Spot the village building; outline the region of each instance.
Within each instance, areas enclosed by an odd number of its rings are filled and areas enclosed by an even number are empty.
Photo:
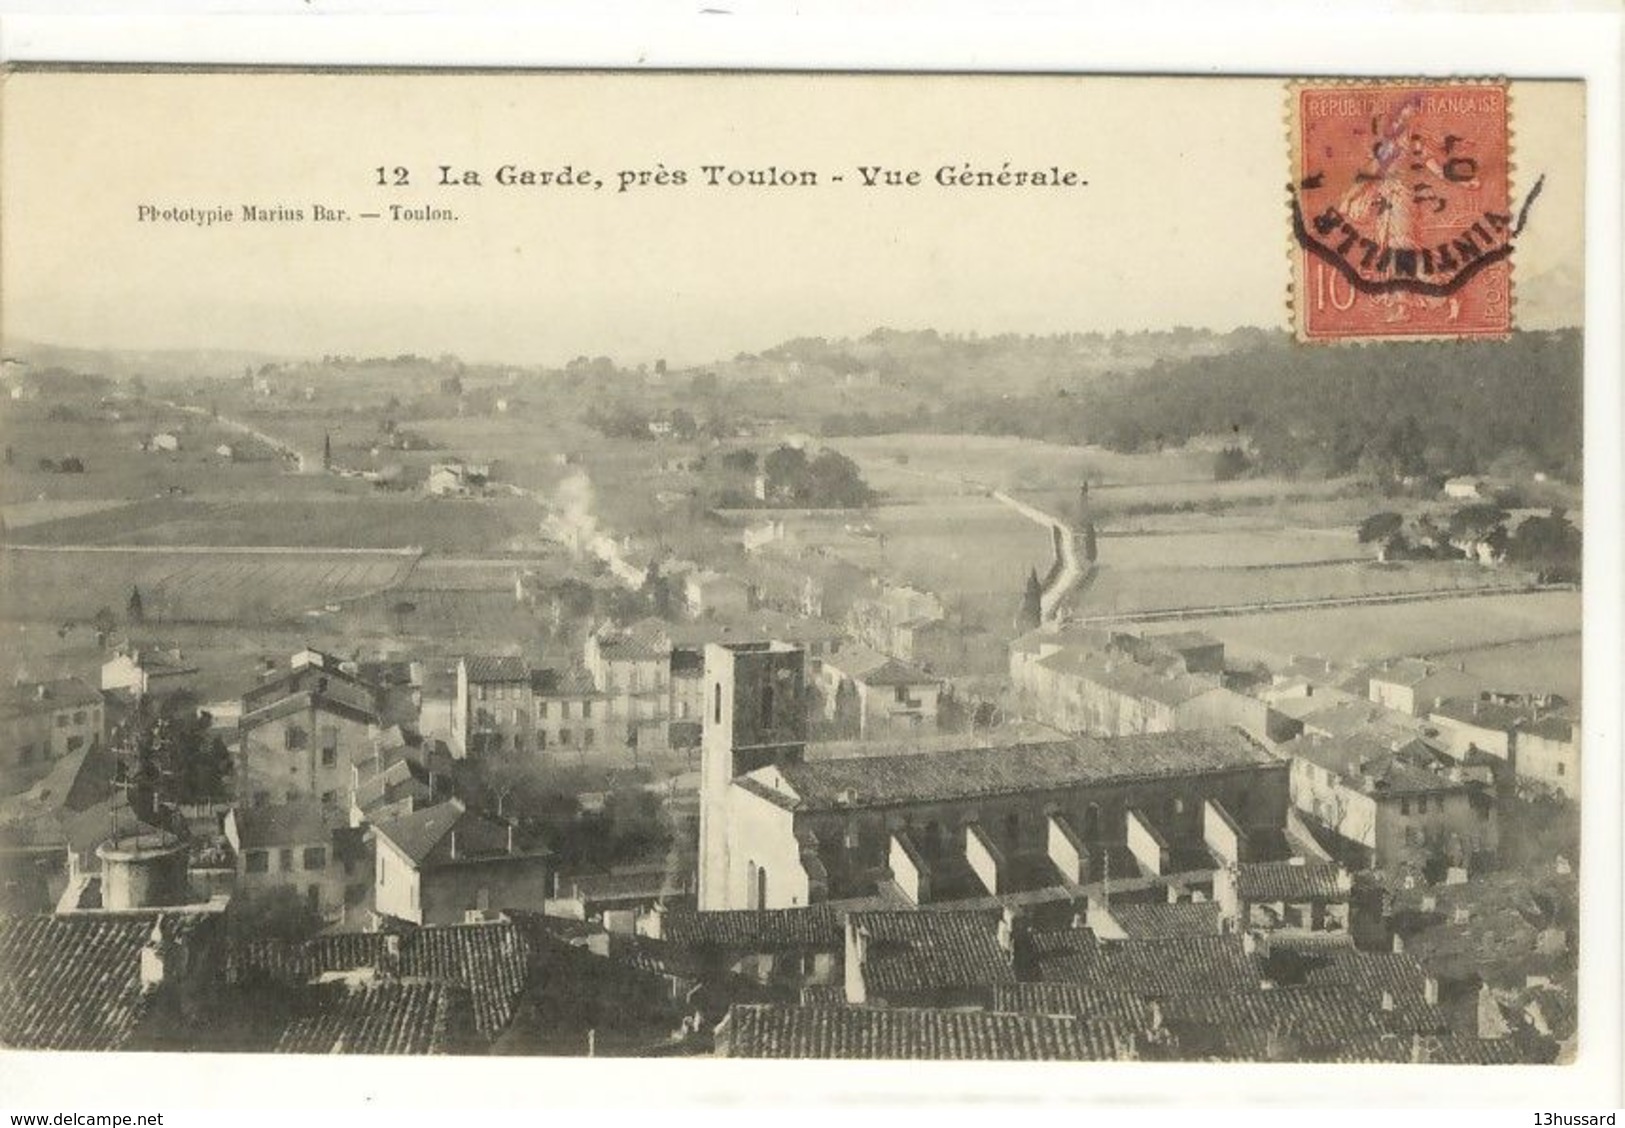
[[[1297,810],[1334,834],[1347,864],[1354,869],[1422,868],[1430,864],[1467,865],[1481,856],[1494,853],[1498,845],[1498,815],[1494,789],[1459,766],[1444,767],[1414,746],[1397,751],[1366,736],[1335,739],[1306,735],[1282,746],[1281,752],[1291,757],[1292,800]]]
[[[942,684],[939,679],[907,663],[859,645],[846,647],[839,655],[826,657],[816,664],[819,689],[822,696],[825,718],[859,739],[884,739],[935,732]]]
[[[236,899],[258,900],[277,890],[288,890],[301,899],[310,911],[328,925],[344,922],[348,911],[359,920],[366,907],[371,888],[371,860],[361,832],[350,827],[341,812],[309,800],[261,807],[233,807],[224,817],[223,832],[234,853]]]
[[[271,675],[243,695],[238,723],[234,786],[239,803],[253,807],[312,799],[330,808],[345,810],[356,763],[372,755],[382,722],[378,709],[378,689],[334,665],[304,663]]]
[[[1236,729],[1156,734],[1117,739],[1075,738],[996,748],[980,747],[866,758],[806,760],[805,654],[784,643],[707,647],[707,720],[702,748],[700,908],[767,909],[799,906],[887,891],[909,903],[1003,894],[1019,888],[1092,880],[1108,864],[1118,875],[1212,868],[1218,863],[1206,842],[1217,810],[1234,840],[1279,843],[1288,805],[1287,763]]]
[[[97,748],[106,740],[104,703],[100,692],[79,678],[37,682],[22,682],[7,687],[0,703],[0,738],[7,790],[20,790],[47,774],[55,762],[78,751]]]
[[[1425,716],[1441,701],[1448,698],[1478,694],[1481,687],[1477,679],[1453,667],[1440,666],[1422,659],[1404,658],[1381,663],[1369,673],[1369,699],[1388,708],[1417,717]]]
[[[1243,863],[1220,868],[1214,876],[1214,900],[1225,918],[1239,931],[1327,933],[1348,936],[1353,885],[1351,875],[1337,864],[1294,857],[1282,861]]]
[[[513,825],[469,809],[461,800],[454,799],[374,827],[376,863],[373,897],[376,912],[418,924],[451,924],[505,909],[544,911],[548,888],[548,851],[519,837]]]
[[[467,656],[459,659],[456,671],[456,685],[452,708],[451,745],[454,756],[459,758],[509,751],[524,752],[533,748],[534,712],[531,700],[530,669],[523,658],[512,656]]]
[[[733,575],[708,569],[700,569],[688,573],[683,582],[683,603],[686,614],[693,618],[723,615],[740,615],[752,610],[753,594],[749,584]]]
[[[102,665],[100,677],[102,691],[123,693],[136,698],[167,693],[187,686],[191,678],[199,672],[198,667],[186,660],[178,646],[149,645],[123,647]]]
[[[424,487],[428,493],[435,496],[463,496],[475,494],[483,490],[490,478],[490,466],[486,464],[472,464],[457,458],[451,461],[431,463]]]
[[[1572,799],[1578,799],[1580,786],[1579,724],[1572,718],[1558,714],[1538,715],[1518,723],[1514,734],[1515,768],[1519,776],[1551,787]]]

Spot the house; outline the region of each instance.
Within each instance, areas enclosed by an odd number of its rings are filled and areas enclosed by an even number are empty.
[[[82,679],[69,678],[42,682],[25,682],[8,686],[0,698],[0,771],[10,790],[20,790],[47,774],[57,760],[84,749],[98,747],[106,740],[104,704],[101,694]]]
[[[233,447],[229,444],[222,443],[216,447],[214,453],[219,457],[227,461],[233,461],[235,458],[235,452]]]
[[[342,811],[308,800],[256,807],[233,807],[225,816],[223,832],[233,851],[236,874],[235,897],[251,900],[260,899],[277,890],[289,890],[304,900],[306,906],[328,924],[342,922],[348,913],[365,913],[371,886],[371,861],[361,832],[350,827]]]
[[[1574,719],[1557,713],[1538,713],[1518,723],[1514,732],[1515,769],[1520,778],[1532,780],[1553,788],[1571,798],[1578,798],[1580,784],[1579,725]]]
[[[1483,480],[1468,476],[1460,476],[1447,479],[1442,489],[1446,497],[1455,500],[1476,500],[1485,497],[1485,484]]]
[[[1294,857],[1283,861],[1239,863],[1221,868],[1214,876],[1214,899],[1223,914],[1237,930],[1291,931],[1348,935],[1353,884],[1351,875],[1339,865]]]
[[[1434,705],[1427,715],[1428,720],[1437,730],[1449,753],[1458,760],[1464,760],[1474,749],[1493,756],[1510,766],[1513,762],[1514,733],[1519,723],[1530,718],[1527,711],[1511,704],[1479,696],[1446,698]]]
[[[186,661],[178,646],[147,645],[123,647],[103,664],[101,670],[101,687],[104,692],[121,692],[137,698],[167,693],[187,685],[190,678],[199,672],[197,666]]]
[[[474,464],[455,459],[445,462],[437,462],[430,465],[425,485],[426,491],[435,496],[453,496],[470,495],[481,491],[490,479],[490,464]]]
[[[148,444],[150,451],[177,452],[181,449],[181,441],[175,433],[164,432],[153,435]]]
[[[1419,868],[1442,861],[1463,866],[1479,856],[1495,852],[1498,844],[1497,806],[1492,788],[1470,777],[1461,767],[1441,768],[1412,746],[1398,751],[1363,735],[1332,739],[1307,734],[1282,746],[1280,752],[1291,757],[1291,786],[1293,806],[1336,836],[1341,854],[1353,869]]]
[[[452,752],[457,758],[507,751],[523,752],[533,747],[533,724],[529,666],[523,658],[512,656],[465,656],[458,660],[452,712]]]
[[[534,746],[539,753],[547,750],[591,752],[602,748],[619,746],[621,734],[610,729],[610,697],[599,693],[590,674],[583,667],[571,666],[562,669],[550,667],[530,670],[530,688],[534,714]]]
[[[858,738],[884,738],[936,731],[941,684],[940,680],[911,665],[862,646],[849,646],[839,655],[824,658],[819,665],[819,682],[824,704],[825,719],[838,724]]]
[[[517,836],[513,825],[471,810],[460,800],[454,799],[375,826],[376,862],[373,900],[377,912],[418,924],[453,924],[475,914],[510,908],[542,912],[547,895],[548,851]]]
[[[798,996],[808,988],[837,986],[845,1003],[843,964],[845,929],[841,914],[828,907],[773,910],[704,912],[671,907],[662,900],[637,918],[636,927],[639,934],[663,941],[694,959],[711,976],[740,975],[763,985],[787,989]]]
[[[1477,679],[1458,669],[1441,666],[1420,659],[1404,658],[1385,662],[1370,672],[1368,696],[1370,700],[1391,709],[1417,717],[1425,716],[1440,701],[1447,698],[1476,695],[1481,687]]]
[[[1016,982],[1016,954],[1019,943],[1011,916],[970,912],[861,911],[849,913],[846,918],[844,965],[846,1000],[851,1005],[942,1007],[986,1004],[995,985]]]
[[[390,730],[379,738],[379,752],[354,764],[350,798],[349,821],[352,826],[393,820],[450,798],[454,760],[442,747],[420,740],[414,743],[399,736],[397,730]]]
[[[354,675],[323,665],[305,665],[271,674],[243,695],[238,728],[234,785],[239,801],[250,806],[314,799],[333,809],[347,810],[346,797],[354,779],[354,764],[372,755],[381,726],[377,689]]]
[[[692,572],[685,578],[683,587],[684,609],[689,616],[696,618],[707,616],[744,614],[751,609],[752,595],[750,587],[745,581],[726,573],[704,569]]]

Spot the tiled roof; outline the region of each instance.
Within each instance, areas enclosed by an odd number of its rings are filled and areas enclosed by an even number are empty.
[[[1374,1034],[1348,1038],[1331,1050],[1326,1060],[1340,1064],[1373,1063],[1419,1063],[1449,1065],[1509,1065],[1541,1063],[1550,1059],[1534,1052],[1532,1047],[1515,1038],[1485,1039],[1461,1035]]]
[[[1045,982],[1076,983],[1103,989],[1134,992],[1149,997],[1259,989],[1263,976],[1237,936],[1189,937],[1143,941],[1097,942],[1090,933],[1076,928],[1033,932],[1031,936],[1039,978]]]
[[[668,888],[668,876],[663,870],[643,870],[631,872],[582,874],[560,880],[560,885],[573,890],[575,896],[587,901],[644,898],[652,900],[661,896]]]
[[[794,809],[809,810],[951,800],[1275,765],[1282,761],[1238,730],[1200,730],[1113,737],[1080,737],[1048,742],[867,758],[817,760],[778,767],[800,801],[784,796],[779,801]]]
[[[59,1050],[112,1050],[127,1046],[148,1013],[152,998],[141,993],[140,954],[158,920],[157,915],[0,918],[0,1045],[16,1049]],[[215,925],[215,921],[166,913],[163,924],[170,935],[197,934]]]
[[[1120,1021],[1140,1030],[1151,1026],[1155,1020],[1152,1004],[1133,992],[1098,988],[1068,983],[1022,983],[1000,984],[994,989],[992,1009],[1011,1012],[1075,1016],[1093,1020],[1108,1019]]]
[[[299,702],[302,708],[306,702],[317,699],[352,713],[375,715],[378,707],[378,687],[364,681],[357,675],[335,667],[311,666],[307,665],[269,675],[242,695],[242,712],[245,716],[275,710],[280,714],[289,701]]]
[[[54,681],[25,683],[9,686],[0,697],[0,719],[25,716],[79,706],[101,705],[102,699],[100,693],[87,683],[77,678],[69,678]]]
[[[275,1044],[273,1053],[439,1054],[454,1049],[456,1008],[469,1008],[468,996],[459,988],[442,982],[376,980],[362,983],[335,982],[306,987],[298,993],[295,1012]]]
[[[561,670],[555,667],[533,669],[530,673],[530,687],[534,694],[553,697],[573,697],[594,695],[598,691],[589,671],[579,667],[572,666]]]
[[[1064,676],[1075,677],[1128,696],[1154,701],[1167,706],[1182,704],[1216,688],[1213,682],[1184,674],[1162,675],[1129,658],[1116,658],[1078,649],[1067,649],[1040,660],[1039,665]]]
[[[667,624],[660,620],[647,618],[636,621],[621,631],[607,633],[599,637],[598,648],[604,659],[611,661],[649,661],[667,657],[673,647]]]
[[[374,725],[380,720],[378,714],[372,709],[316,692],[306,692],[282,697],[249,712],[245,711],[239,720],[240,729],[248,730],[270,721],[301,713],[312,708],[361,724]]]
[[[381,771],[361,779],[354,790],[354,805],[365,813],[380,806],[411,798],[421,803],[433,802],[434,793],[428,781],[428,772],[412,760],[400,758]]]
[[[1292,1055],[1316,1059],[1354,1037],[1393,1032],[1412,1033],[1407,1014],[1391,1013],[1343,988],[1290,987],[1270,990],[1174,996],[1164,1001],[1164,1019],[1181,1034],[1180,1043],[1189,1049],[1203,1047],[1202,1055],[1235,1060],[1267,1060],[1279,1054],[1282,1041],[1291,1046]],[[1441,1015],[1434,1014],[1430,1031],[1445,1030]]]
[[[1451,697],[1440,702],[1429,711],[1431,716],[1440,717],[1486,730],[1508,732],[1521,722],[1529,719],[1529,710],[1491,700],[1484,700],[1477,697]]]
[[[674,945],[691,948],[718,948],[749,951],[765,951],[806,948],[837,949],[844,944],[843,921],[835,911],[817,907],[771,910],[705,911],[666,910],[661,923],[662,936]]]
[[[1011,959],[997,941],[996,920],[991,914],[954,912],[859,912],[849,915],[849,926],[865,934],[867,939],[861,970],[867,991],[873,996],[940,989],[981,988],[1015,980]]]
[[[342,819],[318,802],[308,801],[252,807],[235,808],[232,813],[237,828],[241,848],[246,849],[325,843],[335,827],[343,825]]]
[[[885,1008],[734,1005],[718,1031],[719,1042],[725,1042],[729,1056],[740,1058],[1053,1061],[1068,1060],[1131,1060],[1135,1055],[1133,1033],[1110,1023],[1088,1023],[1072,1018],[987,1012]]]
[[[529,667],[523,658],[514,656],[477,656],[465,656],[464,661],[469,682],[480,684],[526,682],[529,677]]]
[[[259,939],[231,946],[228,956],[228,981],[241,982],[260,975],[289,985],[308,984],[323,974],[371,968],[402,979],[423,979],[466,989],[473,1007],[475,1028],[484,1038],[492,1038],[509,1023],[517,997],[525,988],[531,952],[520,929],[508,921],[488,924],[429,926],[398,934],[399,956],[389,955],[389,940],[384,933],[351,933],[322,936],[301,943]]]
[[[527,847],[522,839],[516,839],[516,852],[509,852],[510,827],[490,817],[470,810],[459,800],[453,799],[376,826],[376,833],[391,843],[419,867],[461,864],[512,856],[534,855],[545,851]]]
[[[1220,934],[1220,907],[1216,902],[1208,901],[1171,903],[1161,902],[1147,903],[1121,902],[1111,906],[1110,914],[1131,940],[1164,939],[1185,936],[1212,936]]]
[[[1575,722],[1570,718],[1552,715],[1535,720],[1527,720],[1519,724],[1518,732],[1526,732],[1553,741],[1572,741],[1574,737]]]
[[[1350,887],[1340,867],[1329,863],[1308,861],[1298,864],[1291,861],[1241,863],[1236,872],[1238,893],[1244,901],[1286,901],[1347,900],[1350,895]]]
[[[1341,987],[1355,992],[1369,1003],[1380,1005],[1385,995],[1393,1002],[1395,1023],[1403,1022],[1413,1029],[1429,1030],[1443,1028],[1438,1006],[1425,1002],[1427,975],[1419,963],[1410,955],[1399,953],[1370,953],[1349,949],[1323,952],[1324,962],[1306,972],[1306,985],[1312,987],[1322,986]]]

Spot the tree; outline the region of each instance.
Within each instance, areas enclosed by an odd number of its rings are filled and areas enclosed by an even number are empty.
[[[332,466],[332,450],[331,437],[330,433],[324,433],[323,462],[323,466],[324,470],[330,470]]]
[[[133,625],[139,625],[145,622],[145,617],[143,601],[138,587],[133,586],[126,608],[126,622]]]
[[[97,635],[98,645],[105,646],[109,638],[117,628],[118,624],[117,618],[110,608],[103,606],[97,610],[92,619],[92,625]]]
[[[132,714],[117,729],[114,739],[130,786],[130,804],[137,817],[154,825],[165,825],[165,810],[184,804],[203,804],[227,799],[226,782],[231,770],[231,760],[223,741],[213,733],[213,716],[199,709],[196,696],[185,690],[173,692],[155,703],[151,697],[142,699]]]
[[[1229,481],[1241,477],[1250,466],[1245,454],[1239,446],[1227,446],[1214,456],[1213,473],[1215,481]]]
[[[1083,537],[1084,543],[1084,553],[1086,562],[1093,565],[1098,559],[1097,531],[1095,525],[1092,521],[1085,524]]]
[[[1042,622],[1042,588],[1035,567],[1030,571],[1017,621],[1017,630],[1026,631],[1036,629]]]
[[[1579,581],[1583,550],[1582,534],[1566,517],[1566,510],[1554,507],[1547,516],[1532,516],[1524,520],[1513,533],[1507,548],[1507,558],[1510,562],[1534,568],[1543,580],[1558,582]]]
[[[1402,515],[1396,512],[1385,511],[1374,514],[1363,520],[1358,527],[1357,538],[1360,544],[1382,543],[1397,535],[1402,529],[1404,522]]]
[[[1496,530],[1502,528],[1508,516],[1507,512],[1499,506],[1488,503],[1475,503],[1458,508],[1449,518],[1448,527],[1453,537],[1475,541],[1484,540]]]

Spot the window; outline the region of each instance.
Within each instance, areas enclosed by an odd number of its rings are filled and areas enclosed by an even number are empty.
[[[584,718],[591,718],[592,714],[592,701],[583,701],[581,704],[581,716]]]
[[[546,731],[538,731],[536,734],[537,747],[539,751],[547,748],[548,739]]]
[[[583,734],[583,743],[584,747],[591,748],[595,746],[595,730],[591,728],[586,728]]]
[[[324,750],[336,750],[339,742],[337,726],[324,726],[321,730],[321,743]]]
[[[70,736],[66,742],[66,748],[69,753],[74,752],[83,747],[85,742],[83,736]]]
[[[488,698],[488,691],[486,686],[481,685],[477,687],[477,700],[482,701],[486,701]]]
[[[263,850],[250,850],[244,852],[244,859],[245,873],[267,873],[269,860],[267,852]]]
[[[73,715],[73,723],[77,725],[81,725],[85,723],[86,719],[86,710],[78,710]]]
[[[289,725],[285,730],[285,748],[290,751],[301,750],[307,746],[307,733],[298,725]]]
[[[902,685],[894,686],[894,698],[896,703],[901,704],[905,704],[909,703],[908,687]]]
[[[337,796],[335,790],[328,790],[321,793],[320,800],[322,805],[331,807],[337,805]]]
[[[55,715],[55,719],[56,727],[61,728],[66,728],[69,723],[69,716],[65,713]]]
[[[315,871],[325,869],[327,856],[326,848],[321,846],[305,847],[303,854],[303,868],[307,871]]]
[[[570,729],[564,728],[559,731],[559,743],[563,746],[569,746],[572,741],[572,734]]]
[[[1421,833],[1418,827],[1411,826],[1405,827],[1404,838],[1407,845],[1415,846],[1421,844]]]
[[[331,768],[337,766],[337,752],[336,748],[330,747],[324,747],[321,752],[321,763],[324,768]]]
[[[285,798],[287,802],[297,802],[301,797],[301,791],[297,788],[289,788],[285,793]]]
[[[293,870],[294,852],[291,848],[283,848],[279,850],[279,868],[283,871],[289,871]]]
[[[546,700],[538,702],[538,718],[544,720],[548,718],[549,714],[549,704]]]
[[[1555,764],[1556,775],[1561,777],[1565,775],[1565,769],[1566,765],[1561,762]]]
[[[1400,814],[1407,817],[1410,813],[1410,804],[1408,799],[1402,798],[1400,801]]]

